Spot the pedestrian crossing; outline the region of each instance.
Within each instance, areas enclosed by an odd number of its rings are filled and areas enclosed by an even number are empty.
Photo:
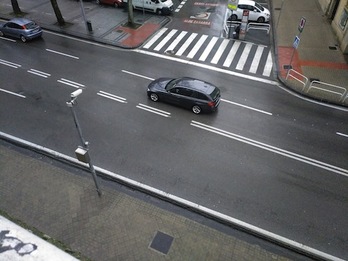
[[[223,38],[184,31],[180,31],[176,29],[170,29],[165,27],[160,30],[147,42],[142,47],[142,49],[158,53],[169,53],[179,58],[190,59],[191,61],[207,63],[221,68],[239,71],[248,74],[254,74],[261,75],[265,77],[270,77],[272,71],[273,65],[271,49],[270,47],[237,40]]]

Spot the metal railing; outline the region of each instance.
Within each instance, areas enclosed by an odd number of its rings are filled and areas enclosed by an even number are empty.
[[[309,92],[314,89],[324,92],[339,96],[338,101],[339,103],[344,104],[345,102],[348,98],[348,88],[344,87],[315,80],[309,82],[308,78],[302,74],[292,69],[289,69],[286,76],[286,81],[290,78],[294,79],[298,82],[299,82],[303,85],[302,90],[302,92],[310,93]],[[305,92],[306,87],[308,87],[306,91]]]
[[[339,101],[340,102],[344,103],[348,96],[347,93],[348,92],[347,88],[331,84],[315,80],[313,81],[311,81],[307,91],[308,94],[311,89],[317,89],[321,91],[328,92],[332,94],[340,96]]]
[[[247,28],[247,32],[250,30],[263,30],[267,32],[267,34],[269,34],[270,28],[270,24],[264,23],[248,23]]]
[[[306,87],[308,82],[308,78],[300,73],[292,69],[289,69],[286,76],[286,81],[290,77],[294,79],[303,84],[302,92],[304,91],[305,87]],[[299,78],[302,77],[302,80]]]

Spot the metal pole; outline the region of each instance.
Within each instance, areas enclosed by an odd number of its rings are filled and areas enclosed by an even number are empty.
[[[83,0],[80,0],[80,4],[83,18],[85,23],[86,29],[88,31],[89,31],[88,24],[87,26],[87,21],[84,9]]]
[[[67,101],[67,106],[70,107],[78,133],[83,147],[84,148],[87,150],[88,150],[88,144],[90,144],[86,141],[85,140],[82,135],[82,131],[75,111],[73,106],[74,106],[76,98],[75,98],[68,102]],[[89,158],[88,162],[89,168],[93,178],[99,197],[100,195],[101,197],[102,193],[99,187],[99,186],[95,169],[90,158]]]

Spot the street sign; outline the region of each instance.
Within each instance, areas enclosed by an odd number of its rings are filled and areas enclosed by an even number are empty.
[[[228,8],[231,10],[237,10],[239,0],[228,0]]]
[[[306,18],[304,17],[302,17],[299,24],[298,29],[301,33],[302,32],[304,28],[306,22]]]
[[[293,47],[296,49],[297,49],[300,42],[300,38],[297,36],[296,35],[293,43]]]

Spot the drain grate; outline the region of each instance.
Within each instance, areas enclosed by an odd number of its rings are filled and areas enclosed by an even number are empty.
[[[320,82],[320,79],[316,78],[309,78],[310,83],[311,82],[315,81]]]
[[[287,70],[290,69],[292,69],[292,66],[290,65],[283,65],[283,68]]]
[[[155,236],[151,243],[150,248],[151,248],[162,253],[166,255],[169,251],[171,246],[174,239],[173,237],[169,235],[159,231],[157,231]]]
[[[329,49],[332,50],[337,50],[337,47],[335,46],[329,46]]]

